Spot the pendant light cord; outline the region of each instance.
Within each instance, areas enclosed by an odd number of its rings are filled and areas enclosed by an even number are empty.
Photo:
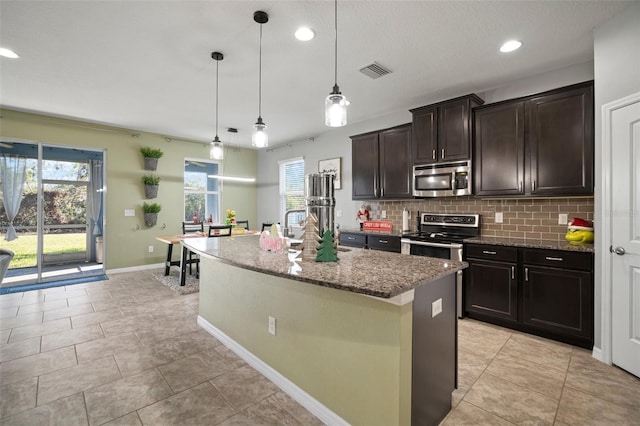
[[[262,52],[262,24],[260,24],[260,33],[259,54],[259,117],[261,117],[261,78]]]
[[[215,138],[217,141],[218,137],[218,109],[219,111],[218,104],[218,97],[219,90],[218,86],[219,76],[219,60],[216,60],[216,118],[215,116],[216,124]]]
[[[335,0],[334,5],[334,15],[335,37],[335,55],[334,60],[335,66],[334,68],[335,74],[334,76],[335,78],[334,83],[336,88],[337,86],[337,70],[338,42],[338,34],[337,13],[337,0]]]

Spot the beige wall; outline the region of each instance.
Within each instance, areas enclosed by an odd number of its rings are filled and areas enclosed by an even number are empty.
[[[594,197],[539,199],[486,199],[470,197],[449,197],[433,199],[379,202],[373,202],[365,203],[371,206],[373,218],[392,221],[394,230],[400,230],[402,225],[402,215],[403,207],[411,211],[410,229],[416,231],[416,222],[417,212],[444,213],[454,214],[456,213],[481,214],[481,235],[488,236],[550,240],[555,241],[564,241],[568,226],[558,224],[558,215],[562,213],[567,214],[569,219],[577,217],[593,221],[594,211]],[[496,212],[503,212],[503,223],[499,224],[494,221]],[[381,219],[382,210],[386,211],[387,219]]]
[[[106,162],[105,261],[108,270],[163,262],[166,255],[166,245],[155,240],[156,236],[180,233],[183,214],[183,170],[185,158],[209,159],[209,149],[206,143],[193,143],[176,139],[167,142],[166,136],[55,118],[2,109],[0,125],[0,135],[5,138],[19,139],[28,142],[42,142],[46,144],[94,149],[104,149]],[[141,205],[145,200],[141,177],[145,174],[142,157],[138,150],[142,145],[163,149],[164,155],[160,160],[155,174],[161,178],[157,200],[152,200],[162,205],[157,226],[150,228],[145,228]],[[239,219],[248,219],[253,227],[256,222],[256,184],[223,183],[222,209],[235,209]],[[253,149],[227,150],[222,169],[226,175],[257,176],[257,153]],[[135,209],[135,217],[124,217],[124,209]],[[154,245],[154,253],[148,253],[148,245]]]
[[[283,375],[348,422],[355,425],[386,426],[410,424],[412,309],[412,303],[399,306],[357,294],[277,277],[227,265],[219,261],[203,257],[201,261],[200,315],[240,345]],[[270,315],[276,318],[276,336],[268,333],[268,319]]]

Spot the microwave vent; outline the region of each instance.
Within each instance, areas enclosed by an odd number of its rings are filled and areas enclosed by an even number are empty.
[[[381,65],[374,61],[373,63],[364,67],[360,69],[360,72],[369,77],[373,79],[379,78],[387,74],[391,73],[391,70]]]

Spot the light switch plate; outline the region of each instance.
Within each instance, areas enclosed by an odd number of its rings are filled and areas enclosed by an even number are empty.
[[[148,251],[149,253],[153,253],[154,251],[154,247],[153,245],[149,245],[148,247]]]
[[[495,215],[495,223],[503,223],[503,213],[501,212],[496,212]]]
[[[268,319],[268,332],[273,335],[275,336],[276,334],[276,321],[275,317],[269,316]]]
[[[387,217],[386,212],[386,210],[382,210],[381,213],[381,218],[383,219]]]
[[[124,212],[124,216],[127,217],[131,217],[135,216],[135,210],[133,209],[125,209]]]
[[[558,224],[563,225],[567,225],[568,221],[568,216],[569,215],[560,213],[558,217]]]
[[[336,217],[342,217],[342,210],[336,210],[335,213],[336,213]]]
[[[442,313],[442,298],[440,298],[432,302],[432,318]]]

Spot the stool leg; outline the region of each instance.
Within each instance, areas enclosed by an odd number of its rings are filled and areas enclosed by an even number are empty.
[[[188,251],[186,247],[183,247],[182,252],[181,270],[180,275],[180,284],[181,286],[185,286],[186,275],[186,271],[187,253]]]

